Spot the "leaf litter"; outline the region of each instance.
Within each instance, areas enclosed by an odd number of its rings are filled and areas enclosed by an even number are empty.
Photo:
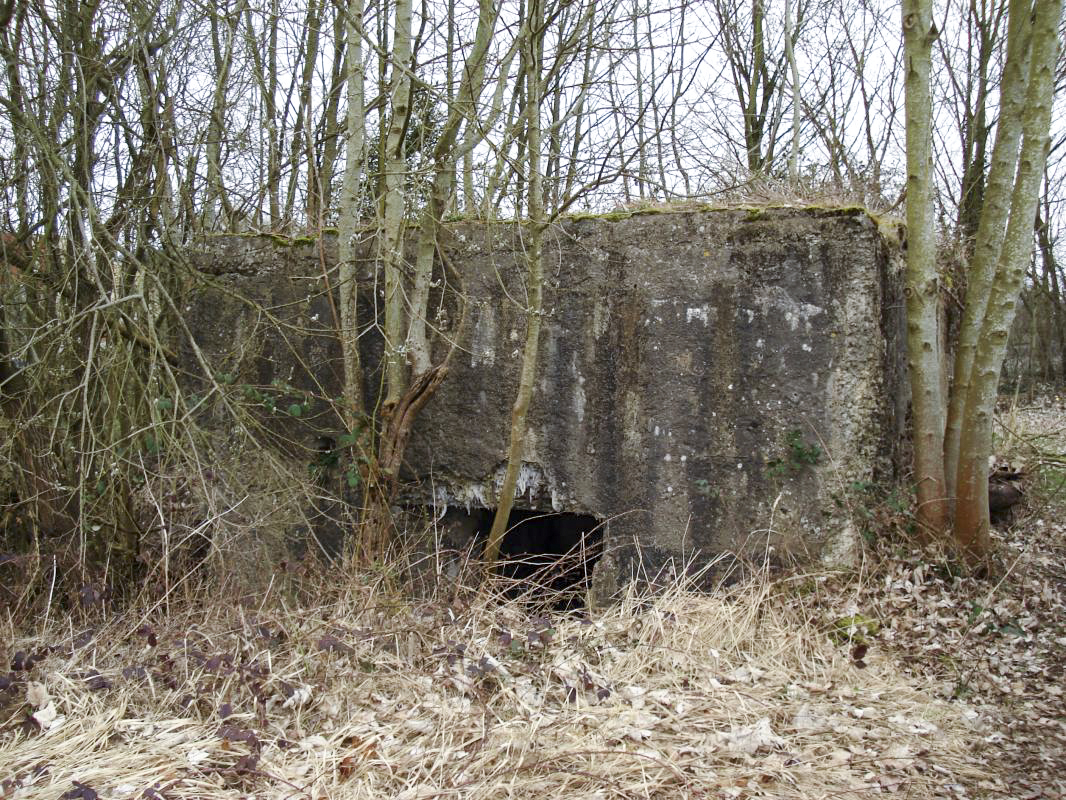
[[[1066,798],[1066,704],[1063,666],[1066,662],[1066,411],[1060,398],[1047,398],[1032,406],[1006,408],[995,420],[998,465],[1028,475],[1027,502],[1008,523],[993,530],[994,564],[986,576],[957,571],[930,550],[898,547],[898,543],[881,548],[883,558],[864,580],[851,584],[852,592],[833,595],[832,582],[827,582],[825,599],[842,610],[847,602],[880,619],[884,626],[876,641],[907,679],[920,681],[934,697],[957,704],[973,723],[972,758],[984,767],[988,775],[974,786],[963,783],[956,795],[1016,798]]]
[[[884,539],[855,573],[793,575],[775,580],[763,573],[709,596],[676,588],[649,597],[632,592],[614,606],[586,614],[540,615],[519,602],[470,593],[415,600],[385,591],[369,578],[322,590],[320,603],[299,605],[275,595],[248,606],[231,602],[172,604],[167,614],[112,618],[87,638],[70,620],[32,637],[9,636],[0,671],[0,798],[149,798],[496,798],[500,797],[655,798],[1062,797],[1066,717],[1061,672],[1066,656],[1063,498],[1054,498],[999,535],[1003,569],[992,579],[955,574],[925,552]],[[1012,415],[1012,446],[1024,450],[1024,430],[1048,431],[1047,414]],[[1066,453],[1066,434],[1053,446],[1042,438],[1039,452]]]

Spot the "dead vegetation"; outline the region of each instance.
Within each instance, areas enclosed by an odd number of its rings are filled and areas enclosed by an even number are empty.
[[[988,796],[1018,798],[1066,798],[1066,700],[1063,696],[1062,666],[1066,659],[1066,416],[1058,397],[1035,406],[1008,409],[997,419],[997,452],[1029,477],[1026,507],[1014,511],[1013,523],[994,530],[996,563],[991,575],[980,577],[954,571],[929,553],[899,550],[886,554],[882,569],[864,585],[859,604],[888,625],[880,637],[900,663],[902,674],[925,685],[936,696],[963,704],[977,722],[972,743],[974,755],[995,777]]]
[[[20,643],[5,690],[9,706],[0,755],[6,796],[133,797],[529,797],[549,791],[568,797],[816,797],[879,790],[924,797],[951,794],[951,785],[972,785],[982,777],[967,756],[971,725],[962,709],[901,679],[894,662],[874,654],[863,669],[849,645],[826,636],[832,621],[806,615],[760,580],[711,598],[674,590],[651,600],[633,595],[601,615],[536,617],[517,604],[492,601],[404,603],[358,581],[321,605],[290,604],[278,594],[255,606],[186,608],[165,618],[129,618],[87,631],[51,631]]]
[[[310,576],[284,571],[256,598],[216,592],[209,603],[186,583],[168,602],[107,619],[53,618],[43,630],[5,630],[0,647],[0,798],[292,798],[585,797],[831,798],[890,794],[902,797],[1063,797],[1064,710],[1060,674],[1066,646],[1059,456],[1066,453],[1063,412],[1047,407],[1004,418],[1004,446],[1038,478],[1029,489],[1029,511],[1000,536],[1001,568],[991,577],[968,576],[885,531],[856,574],[801,574],[772,580],[765,572],[709,596],[675,588],[652,597],[631,593],[615,606],[597,612],[542,615],[527,603],[450,587],[427,599],[411,600],[391,574],[345,571]],[[876,516],[869,524],[889,526],[900,521]]]

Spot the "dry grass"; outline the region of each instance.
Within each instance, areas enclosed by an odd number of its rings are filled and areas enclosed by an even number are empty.
[[[276,591],[254,605],[211,601],[173,605],[167,617],[118,619],[85,633],[69,626],[15,642],[10,655],[19,667],[0,697],[0,779],[5,797],[308,798],[566,797],[761,797],[794,798],[862,797],[889,791],[903,797],[950,796],[958,785],[982,781],[968,756],[970,727],[960,706],[934,699],[901,676],[896,663],[871,649],[864,669],[850,643],[831,639],[832,621],[820,617],[803,581],[773,584],[763,576],[710,597],[676,589],[651,598],[633,594],[601,614],[539,616],[520,603],[470,594],[415,603],[356,577],[345,587],[320,587],[318,604],[297,604]]]

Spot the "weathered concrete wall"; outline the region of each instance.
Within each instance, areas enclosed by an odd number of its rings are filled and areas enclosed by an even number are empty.
[[[546,255],[547,286],[539,374],[529,424],[519,507],[576,511],[610,521],[606,541],[612,553],[599,570],[604,575],[624,574],[639,549],[648,569],[694,557],[698,563],[726,550],[773,548],[814,555],[838,552],[851,536],[840,504],[851,486],[886,474],[897,449],[904,408],[902,299],[897,257],[872,218],[860,210],[764,209],[639,214],[623,220],[573,219],[551,228]],[[463,277],[469,317],[448,379],[421,416],[407,454],[414,502],[492,507],[502,472],[524,335],[522,232],[517,224],[463,224],[451,228],[443,248]],[[336,342],[329,335],[331,311],[320,277],[334,256],[314,245],[279,247],[268,240],[237,238],[217,242],[201,263],[236,294],[213,291],[190,303],[190,319],[205,351],[222,366],[266,385],[278,378],[296,387],[339,394]],[[238,292],[253,297],[294,327],[278,333],[264,316],[234,298]],[[443,306],[433,320],[448,336],[457,328],[455,307]],[[309,430],[330,426],[329,416],[306,415],[298,422]],[[365,312],[371,314],[374,293],[367,293]],[[368,335],[366,351],[371,359],[376,346]]]

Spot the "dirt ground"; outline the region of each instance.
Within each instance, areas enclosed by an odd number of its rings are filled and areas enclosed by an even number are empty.
[[[609,610],[555,616],[450,585],[429,599],[410,600],[386,574],[286,578],[254,601],[221,591],[208,598],[186,586],[164,602],[121,615],[42,620],[34,630],[0,630],[0,798],[405,798],[632,798],[1066,797],[1066,704],[1061,670],[1066,658],[1066,414],[1054,400],[1003,412],[996,452],[1029,475],[1026,504],[996,533],[997,559],[989,575],[977,577],[952,568],[934,551],[910,545],[901,500],[884,497],[855,508],[869,538],[864,562],[854,573],[756,574],[710,597],[678,588],[655,597],[631,595]]]

